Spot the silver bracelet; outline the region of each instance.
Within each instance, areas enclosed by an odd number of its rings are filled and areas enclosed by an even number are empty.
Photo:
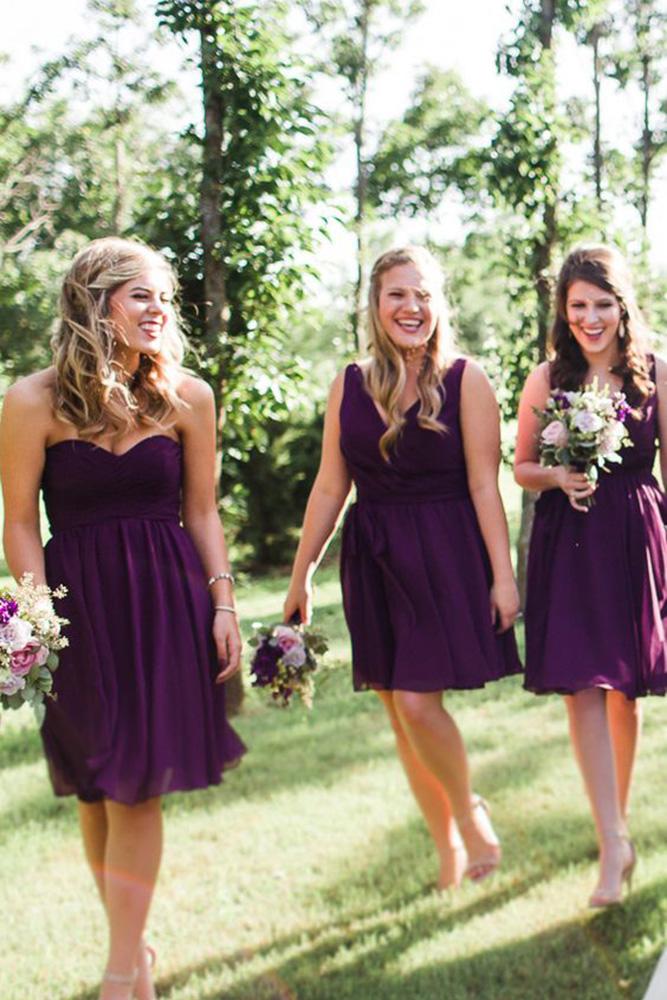
[[[238,615],[236,608],[230,605],[221,604],[221,605],[214,605],[214,611],[223,611],[228,612],[236,616]]]
[[[214,583],[220,580],[229,580],[233,587],[235,582],[233,574],[230,572],[219,572],[208,579],[207,583],[207,587],[211,587]]]

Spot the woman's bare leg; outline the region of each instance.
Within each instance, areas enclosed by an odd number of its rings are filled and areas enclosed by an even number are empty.
[[[640,701],[627,699],[620,691],[608,691],[606,700],[608,723],[613,748],[617,783],[621,813],[625,822],[627,822],[632,781],[642,725],[642,710]]]
[[[392,692],[378,691],[394,731],[398,755],[407,777],[409,785],[434,842],[440,863],[438,887],[443,889],[459,885],[465,869],[466,859],[460,835],[453,817],[449,800],[445,789],[435,776],[424,766],[414,752],[394,706]]]
[[[632,858],[632,849],[627,840],[627,830],[621,809],[612,741],[607,714],[607,692],[597,688],[590,688],[566,697],[571,736],[591,807],[600,849],[600,871],[598,884],[591,900],[614,900],[619,896],[624,872]]]
[[[413,751],[422,764],[444,788],[468,854],[468,874],[475,879],[480,879],[491,873],[500,862],[500,847],[486,812],[481,808],[477,808],[471,789],[467,756],[460,732],[453,718],[442,706],[442,692],[422,692],[393,691],[393,704]]]
[[[105,802],[108,830],[104,863],[104,896],[109,924],[109,952],[107,968],[115,976],[131,977],[146,956],[141,952],[142,938],[159,868],[162,849],[162,820],[160,799],[156,798],[129,807],[109,800]],[[109,981],[103,983],[99,1000],[123,1000],[132,995],[127,986]],[[143,985],[141,994],[137,983],[137,994],[143,1000],[146,995]]]

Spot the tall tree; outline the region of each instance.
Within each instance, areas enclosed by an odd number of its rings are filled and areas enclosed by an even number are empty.
[[[320,35],[328,39],[327,74],[333,69],[342,81],[349,108],[347,123],[352,135],[355,159],[354,200],[354,227],[357,247],[352,320],[353,347],[357,352],[361,342],[360,334],[364,295],[364,278],[366,263],[366,230],[368,206],[369,155],[368,91],[373,79],[388,53],[397,47],[407,24],[424,10],[423,0],[306,0],[305,9]]]
[[[160,0],[157,11],[163,24],[176,35],[196,44],[203,99],[203,125],[193,124],[159,162],[157,173],[147,192],[140,224],[151,242],[169,247],[179,264],[193,337],[203,371],[225,413],[224,454],[221,483],[222,503],[237,516],[242,535],[255,547],[258,531],[250,538],[245,529],[258,458],[272,448],[277,428],[285,423],[305,392],[297,386],[300,375],[299,360],[286,345],[314,268],[314,247],[325,230],[327,204],[321,179],[329,153],[323,116],[310,100],[308,71],[295,55],[284,2],[179,2]]]
[[[192,277],[198,273],[204,281],[194,300],[205,307],[198,340],[207,353],[207,366],[219,398],[235,362],[235,350],[242,351],[258,332],[270,336],[284,307],[297,301],[302,292],[308,252],[312,250],[317,232],[303,217],[306,207],[324,194],[319,178],[327,155],[326,144],[319,138],[320,115],[309,99],[304,67],[289,58],[291,40],[285,29],[286,7],[282,2],[247,2],[241,5],[230,0],[182,2],[159,0],[157,8],[160,21],[178,36],[197,39],[199,68],[203,99],[203,129],[189,128],[184,139],[197,151],[198,165],[192,162],[199,185],[199,203],[192,223],[201,246]]]
[[[491,112],[487,105],[473,96],[456,72],[427,67],[417,82],[413,95],[401,119],[390,122],[380,137],[375,154],[369,159],[367,191],[370,204],[383,216],[394,217],[399,213],[413,216],[430,214],[438,210],[448,192],[455,190],[474,200],[478,194],[481,153],[489,136],[488,124],[491,120]]]
[[[511,267],[510,295],[517,313],[516,331],[511,343],[500,346],[506,386],[504,397],[507,417],[515,414],[520,389],[531,367],[546,356],[547,334],[551,308],[553,258],[560,235],[558,211],[563,199],[561,180],[564,141],[567,135],[567,124],[558,103],[556,81],[555,38],[557,28],[573,31],[580,27],[582,15],[590,13],[593,0],[521,0],[516,26],[498,50],[498,68],[516,81],[508,112],[500,120],[490,149],[488,181],[489,191],[497,206],[511,221],[507,236],[507,259]],[[532,517],[532,504],[528,495],[524,495],[518,557],[520,586],[524,583],[525,560]],[[568,206],[570,217],[574,208],[572,195]]]
[[[146,125],[147,116],[157,111],[174,94],[175,86],[154,69],[146,40],[155,41],[135,0],[88,0],[88,9],[97,22],[98,34],[94,44],[95,61],[87,67],[86,78],[87,87],[97,106],[111,151],[112,195],[108,227],[113,233],[120,234],[125,230],[131,219],[137,132],[142,133]],[[141,43],[135,39],[140,31]]]
[[[635,82],[641,94],[641,117],[640,136],[635,145],[636,161],[636,176],[634,201],[638,211],[644,236],[644,249],[647,249],[648,238],[647,234],[651,197],[652,182],[657,162],[667,148],[667,94],[662,86],[667,64],[667,14],[663,0],[626,0],[622,7],[629,45],[615,55],[616,76],[622,86]]]

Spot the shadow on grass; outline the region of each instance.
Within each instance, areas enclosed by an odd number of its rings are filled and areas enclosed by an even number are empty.
[[[311,712],[297,704],[286,710],[265,702],[262,691],[249,694],[244,713],[232,721],[250,750],[239,768],[227,774],[221,789],[170,796],[165,799],[166,808],[177,812],[206,811],[239,801],[263,801],[269,796],[311,785],[325,788],[339,782],[345,771],[382,759],[395,763],[397,780],[403,780],[395,751],[393,737],[382,706],[372,692],[351,692],[348,664],[339,664],[327,672]],[[538,744],[528,736],[522,742],[520,728],[513,736],[513,745],[490,762],[478,764],[474,772],[475,787],[491,798],[533,784],[541,774],[570,753],[564,723],[562,731],[552,736],[543,735]],[[519,680],[512,678],[502,682],[501,693],[490,688],[472,692],[458,692],[450,697],[448,707],[456,717],[484,706],[490,711],[506,714],[522,711],[525,700],[532,701],[521,689]],[[470,753],[475,755],[486,750],[484,737],[476,736],[467,741]]]
[[[393,909],[383,906],[352,923],[349,918],[285,936],[270,943],[199,963],[157,981],[160,997],[176,997],[194,977],[227,981],[231,970],[237,982],[228,989],[207,986],[197,994],[198,1000],[442,1000],[561,1000],[572,997],[578,1000],[642,1000],[661,950],[665,921],[664,899],[667,881],[662,879],[632,896],[625,904],[590,918],[585,916],[489,950],[480,942],[474,956],[446,961],[427,960],[417,968],[420,947],[434,937],[455,932],[468,922],[498,910],[531,886],[527,880],[485,895],[458,909],[450,908],[433,894],[422,899],[417,913],[403,914],[402,908],[415,902],[407,897]],[[97,991],[85,990],[69,1000],[95,1000]]]

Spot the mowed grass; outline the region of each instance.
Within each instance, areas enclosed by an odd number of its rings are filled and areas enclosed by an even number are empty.
[[[505,850],[503,869],[492,881],[442,896],[433,889],[436,867],[431,845],[396,761],[391,735],[375,696],[350,692],[347,641],[341,616],[335,569],[324,569],[318,593],[318,620],[332,637],[331,667],[320,685],[313,711],[277,709],[252,689],[236,725],[251,751],[220,788],[165,800],[166,851],[149,934],[159,953],[158,994],[172,1000],[406,1000],[537,1000],[641,998],[664,942],[667,878],[667,821],[663,794],[667,739],[664,702],[647,703],[646,722],[632,822],[640,860],[635,890],[622,907],[593,915],[585,904],[595,880],[595,840],[568,744],[563,707],[558,698],[539,699],[523,692],[518,679],[447,699],[468,741],[476,787],[489,798]],[[36,730],[29,713],[4,717],[0,739],[0,909],[3,929],[0,956],[0,996],[5,1000],[93,1000],[104,958],[104,923],[80,847],[73,802],[53,799]],[[239,596],[245,622],[277,616],[286,581],[276,576],[247,586]]]
[[[251,688],[236,726],[249,747],[248,755],[219,788],[165,799],[166,840],[163,866],[150,922],[150,939],[158,950],[158,996],[175,1000],[608,1000],[641,1000],[663,945],[667,907],[667,814],[664,801],[667,707],[661,699],[649,700],[631,819],[640,861],[634,890],[623,906],[596,914],[585,907],[596,876],[596,841],[568,743],[563,705],[558,697],[538,698],[524,692],[517,677],[478,692],[455,694],[446,700],[465,735],[477,790],[488,798],[505,851],[502,870],[489,882],[444,895],[433,890],[436,868],[433,850],[395,757],[392,737],[376,697],[350,692],[348,648],[334,566],[321,571],[317,597],[317,621],[333,641],[312,713],[297,706],[281,711]],[[4,716],[0,735],[0,998],[6,1000],[95,1000],[105,952],[104,920],[82,855],[73,801],[53,798],[33,717],[23,712]],[[278,619],[287,580],[277,575],[250,582],[239,591],[244,624]]]

